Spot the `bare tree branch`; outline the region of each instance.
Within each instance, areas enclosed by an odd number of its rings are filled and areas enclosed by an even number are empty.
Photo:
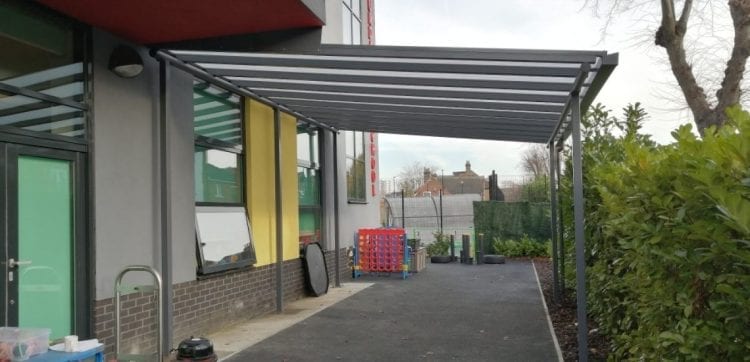
[[[745,71],[747,60],[750,53],[750,1],[746,0],[729,0],[730,13],[733,21],[734,29],[734,45],[731,56],[727,63],[721,87],[717,92],[717,108],[722,110],[739,102],[741,93],[740,84],[743,78]]]
[[[676,1],[682,7],[678,18],[675,9],[676,0],[659,0],[660,17],[657,21],[659,26],[655,33],[654,44],[665,49],[668,57],[670,69],[676,80],[685,102],[690,110],[701,135],[707,127],[723,125],[726,121],[725,111],[727,107],[748,99],[748,95],[741,91],[747,70],[746,65],[750,52],[750,0],[727,0],[726,4],[732,19],[733,36],[719,27],[717,32],[714,21],[715,14],[714,7],[723,7],[715,0],[688,0]],[[653,10],[656,6],[653,1],[647,2],[636,0],[586,0],[586,6],[599,7],[608,6],[606,28],[617,15],[640,6]],[[686,40],[689,27],[694,35]],[[715,99],[709,99],[709,95],[716,95]],[[692,54],[687,54],[686,49],[690,50]],[[710,24],[707,29],[703,24]]]

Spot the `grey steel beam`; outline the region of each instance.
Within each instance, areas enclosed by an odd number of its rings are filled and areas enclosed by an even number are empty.
[[[235,77],[226,77],[237,85],[259,91],[271,89],[278,90],[309,91],[321,91],[348,94],[370,94],[384,96],[412,96],[458,98],[467,98],[481,100],[532,102],[555,103],[566,103],[568,96],[567,92],[494,92],[490,90],[480,89],[449,87],[431,87],[388,85],[374,85],[363,83],[346,83],[318,82],[272,79]]]
[[[367,45],[359,46],[326,44],[320,46],[319,50],[309,54],[363,57],[416,58],[431,59],[493,60],[502,61],[569,63],[596,62],[596,58],[606,56],[605,51],[552,50],[520,49],[461,48],[439,47],[391,46],[379,46]]]
[[[479,60],[413,59],[405,58],[357,57],[318,55],[290,54],[258,53],[228,53],[189,51],[173,51],[180,59],[191,63],[244,65],[245,66],[265,66],[307,68],[388,71],[471,74],[510,75],[523,76],[574,77],[577,73],[577,68],[568,66],[571,64],[542,64],[538,65],[525,63],[506,64],[495,61]]]
[[[568,125],[566,122],[566,118],[569,111],[572,100],[572,95],[566,102],[565,106],[559,116],[557,127],[551,135],[547,143],[550,143],[559,139],[561,135],[565,133],[566,127]],[[580,91],[587,76],[590,70],[589,65],[584,63],[581,66],[579,74],[576,78],[572,88],[570,89],[571,95],[573,94],[580,95]],[[580,103],[579,105],[579,111],[580,109]]]
[[[556,123],[554,120],[546,120],[500,117],[469,116],[463,115],[440,115],[425,113],[362,110],[350,109],[308,109],[304,107],[299,107],[312,116],[330,119],[332,118],[340,120],[359,119],[384,119],[393,122],[418,121],[439,122],[456,125],[473,123],[488,124],[500,124],[509,126],[532,127],[554,127]]]
[[[333,138],[333,182],[334,204],[334,258],[335,274],[334,272],[335,280],[335,287],[340,287],[340,248],[340,221],[339,198],[339,191],[338,150],[338,132],[335,131],[331,132]]]
[[[170,140],[168,114],[168,98],[169,94],[168,88],[170,73],[170,63],[162,58],[159,62],[159,124],[158,128],[159,142],[159,175],[160,217],[159,221],[160,235],[160,263],[160,270],[162,281],[162,289],[159,293],[161,298],[159,316],[160,336],[161,340],[167,342],[159,346],[161,350],[157,352],[163,357],[169,354],[173,332],[172,323],[174,310],[173,306],[172,265],[172,220],[170,187],[171,183],[170,164]]]
[[[486,101],[470,99],[416,97],[388,96],[358,95],[335,93],[307,93],[280,91],[260,91],[256,92],[282,104],[299,100],[327,102],[334,101],[365,103],[389,104],[398,105],[447,107],[464,108],[472,108],[538,112],[561,112],[564,104],[547,104],[506,102]]]
[[[428,107],[364,103],[343,102],[333,101],[323,103],[314,101],[307,101],[298,100],[284,103],[289,107],[296,109],[310,111],[314,110],[331,111],[336,110],[375,111],[387,111],[407,113],[461,116],[498,117],[538,120],[548,120],[553,121],[559,119],[559,113],[545,112],[511,111],[484,109],[469,109],[442,107]]]
[[[355,70],[352,74],[340,73],[313,73],[304,70],[296,71],[286,71],[247,69],[240,69],[200,63],[200,67],[215,75],[225,77],[270,78],[309,81],[318,81],[348,83],[356,83],[431,86],[499,89],[518,90],[557,91],[569,91],[572,87],[574,78],[570,76],[569,81],[527,81],[484,79],[477,77],[473,79],[459,76],[449,77],[436,77],[418,76],[419,73],[405,73],[397,75],[386,71],[378,75],[374,72],[366,72],[357,74]]]
[[[78,102],[69,98],[60,98],[26,88],[17,87],[6,83],[0,83],[0,91],[8,93],[15,94],[37,99],[56,104],[62,105],[81,110],[87,110],[88,108],[87,103]]]
[[[537,129],[533,130],[515,129],[510,129],[488,126],[478,126],[472,125],[460,127],[441,125],[436,125],[428,123],[393,124],[392,122],[375,122],[371,120],[352,120],[348,121],[341,121],[342,129],[348,129],[352,127],[361,128],[370,127],[371,130],[388,130],[392,132],[409,129],[417,130],[422,129],[429,129],[433,132],[441,132],[449,136],[457,132],[457,128],[469,129],[471,131],[486,133],[500,133],[510,135],[526,136],[527,135],[549,135],[549,129]]]
[[[559,212],[558,237],[560,246],[559,251],[559,273],[561,277],[559,281],[560,283],[560,290],[564,293],[566,289],[565,284],[565,255],[566,251],[564,233],[564,213],[562,207],[558,207]],[[558,190],[562,190],[562,185],[561,180],[562,178],[560,153],[563,147],[563,141],[561,140],[557,142],[557,146],[556,153],[557,151],[556,163],[557,185]],[[558,192],[558,205],[561,205],[562,194]]]
[[[500,140],[537,143],[544,143],[550,132],[534,132],[520,133],[505,131],[498,131],[497,129],[483,130],[466,127],[431,127],[428,125],[408,126],[410,127],[398,126],[376,125],[370,122],[362,121],[364,122],[350,122],[343,124],[341,129],[364,131],[371,131],[381,133],[403,134],[455,138],[466,138],[492,140]]]
[[[581,125],[580,102],[580,97],[577,93],[572,95],[570,108],[572,120],[571,122],[573,170],[574,221],[574,225],[576,260],[576,296],[578,331],[578,352],[579,361],[584,362],[588,361],[588,332],[585,277],[585,246],[584,223],[584,199],[583,190]]]
[[[603,59],[601,68],[596,73],[595,77],[584,94],[581,106],[582,111],[585,112],[592,103],[608,79],[611,74],[619,63],[619,53],[612,53],[614,54],[609,54]]]
[[[324,119],[334,125],[345,124],[349,122],[366,122],[376,125],[385,125],[396,126],[400,124],[412,125],[416,125],[424,127],[437,126],[451,127],[455,128],[460,127],[472,127],[487,128],[510,131],[517,131],[542,132],[549,133],[554,127],[554,122],[505,122],[501,119],[473,118],[447,117],[410,117],[407,115],[402,117],[396,114],[384,115],[379,114],[371,115],[361,114],[357,115],[353,115],[338,113],[314,112],[316,119]]]
[[[436,137],[457,138],[500,141],[522,142],[543,144],[546,140],[547,135],[541,136],[513,136],[505,134],[494,134],[475,132],[470,132],[463,130],[455,132],[449,136],[444,132],[437,132],[432,130],[420,131],[411,129],[392,131],[385,130],[369,129],[369,131],[374,131],[380,133],[403,135],[428,136]],[[368,131],[367,128],[359,127],[361,128],[352,128],[353,130]]]
[[[559,303],[560,300],[559,279],[558,269],[559,255],[557,227],[558,223],[557,218],[557,210],[558,206],[557,201],[557,197],[556,180],[557,178],[555,165],[557,161],[557,152],[554,141],[548,144],[549,150],[549,164],[550,186],[550,216],[552,240],[553,289],[553,298],[555,303]]]
[[[276,313],[283,313],[283,219],[281,181],[282,154],[281,135],[281,128],[280,111],[277,107],[273,109],[274,121],[274,145],[275,165],[274,169],[275,173],[275,214],[276,218],[275,222],[276,232],[276,262],[275,273],[276,279],[275,283],[276,287]]]

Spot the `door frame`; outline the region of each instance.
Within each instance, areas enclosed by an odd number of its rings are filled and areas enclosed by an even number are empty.
[[[0,231],[5,238],[0,241],[0,259],[5,274],[3,278],[4,288],[0,288],[0,301],[4,304],[0,311],[7,325],[18,325],[18,309],[11,310],[7,302],[9,296],[18,299],[18,291],[9,289],[7,278],[9,270],[7,263],[9,257],[18,257],[18,198],[17,189],[18,167],[18,157],[24,155],[70,161],[73,202],[73,270],[73,308],[72,333],[82,336],[91,336],[91,292],[92,288],[91,279],[93,266],[87,234],[88,215],[86,210],[88,196],[87,192],[86,153],[12,143],[0,143],[0,189],[0,217],[4,220],[0,224]]]

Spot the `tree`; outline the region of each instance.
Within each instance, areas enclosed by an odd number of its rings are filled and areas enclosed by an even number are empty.
[[[695,8],[693,0],[659,0],[661,20],[653,42],[666,50],[672,72],[682,92],[688,107],[692,112],[696,126],[701,134],[710,126],[721,127],[727,120],[725,111],[728,107],[740,102],[742,82],[748,57],[750,53],[750,0],[728,0],[727,2],[734,32],[730,56],[724,68],[723,77],[716,93],[715,99],[710,99],[704,88],[707,84],[700,85],[685,49],[685,38],[690,20]],[[618,12],[630,10],[649,3],[636,0],[586,0],[586,4],[597,10],[601,7],[605,7],[610,21]],[[706,6],[699,8],[713,10],[711,0],[698,1]],[[679,17],[676,11],[676,5],[680,7]]]
[[[425,172],[434,172],[437,167],[418,161],[413,162],[413,163],[403,166],[401,171],[398,176],[398,184],[399,190],[404,190],[406,196],[412,196],[423,182]]]
[[[522,156],[522,166],[524,171],[531,174],[536,178],[549,174],[549,151],[545,145],[535,144],[527,149]]]

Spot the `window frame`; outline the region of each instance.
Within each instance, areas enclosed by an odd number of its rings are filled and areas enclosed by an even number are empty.
[[[230,270],[249,266],[257,263],[257,255],[255,251],[251,224],[244,207],[236,206],[196,206],[195,219],[196,225],[195,229],[196,235],[196,249],[198,265],[197,267],[199,275],[208,275],[222,272]],[[202,236],[200,230],[200,225],[198,219],[199,212],[208,213],[222,213],[237,212],[241,210],[245,217],[251,254],[250,258],[238,260],[239,261],[223,264],[217,264],[206,266],[204,254],[202,246]]]
[[[342,43],[353,45],[362,45],[362,18],[361,14],[362,6],[360,0],[342,0],[342,22],[344,17],[348,17],[349,31],[350,38],[348,39],[343,38],[347,33],[345,31],[342,35],[343,39]],[[356,13],[353,4],[356,3],[358,8]],[[359,25],[359,27],[355,27],[355,23]],[[344,24],[342,23],[342,29]]]
[[[58,106],[65,106],[77,109],[82,112],[83,120],[82,126],[83,136],[68,136],[42,131],[34,131],[10,125],[0,125],[0,142],[19,143],[42,147],[54,148],[79,152],[87,152],[89,143],[93,138],[92,116],[90,106],[92,91],[91,61],[93,57],[91,28],[78,20],[70,18],[42,8],[35,4],[19,1],[12,1],[2,6],[14,7],[34,17],[40,17],[49,21],[63,23],[69,27],[73,34],[72,39],[72,52],[74,59],[81,63],[82,71],[79,75],[72,76],[75,81],[82,83],[82,93],[79,97],[63,98],[47,94],[29,87],[17,87],[0,80],[0,92],[5,93],[11,96],[17,95],[42,101]]]
[[[305,128],[298,125],[297,130],[301,130],[307,134],[308,139],[307,143],[309,147],[310,160],[297,159],[297,169],[301,168],[305,170],[313,170],[316,172],[317,184],[317,204],[313,205],[304,205],[298,201],[298,219],[303,210],[317,212],[317,216],[318,222],[317,229],[321,233],[320,240],[314,241],[319,243],[324,251],[322,240],[322,232],[324,223],[323,206],[322,181],[322,176],[320,163],[322,146],[322,141],[321,132],[318,128],[315,135],[309,134]],[[301,242],[299,244],[301,249],[306,245]],[[302,185],[298,184],[298,191]],[[319,162],[314,162],[316,158]]]
[[[366,145],[366,136],[364,131],[345,131],[345,147],[348,142],[352,142],[353,153],[351,156],[345,148],[345,166],[350,159],[352,162],[352,176],[354,179],[351,188],[349,184],[349,170],[347,169],[346,181],[347,187],[347,202],[351,204],[367,204],[367,174],[366,166],[367,162]],[[360,181],[356,172],[358,163],[362,164],[362,178]],[[358,188],[357,184],[361,182],[362,186],[362,193],[361,198],[356,193]],[[361,145],[362,160],[357,160],[358,148],[357,147]],[[358,133],[361,137],[361,143],[356,142]]]
[[[240,201],[236,202],[194,201],[195,207],[195,242],[197,266],[196,270],[199,277],[205,277],[254,265],[257,261],[251,223],[247,209],[246,172],[247,168],[245,122],[245,106],[244,97],[211,83],[195,78],[196,82],[207,84],[207,87],[213,87],[235,95],[239,97],[239,132],[241,136],[239,142],[235,143],[229,142],[199,134],[193,128],[193,152],[199,147],[209,150],[217,150],[237,155],[239,172]],[[240,209],[244,214],[249,235],[249,245],[252,257],[225,264],[206,266],[202,245],[198,215],[200,211],[217,213],[226,212],[238,212]],[[194,198],[195,194],[196,184],[194,188]],[[193,125],[195,120],[193,115]]]
[[[196,146],[208,149],[214,149],[239,155],[238,165],[241,169],[240,176],[241,197],[239,202],[227,202],[195,201],[195,206],[222,206],[226,207],[237,206],[246,206],[247,197],[245,187],[246,172],[247,168],[245,150],[245,122],[243,121],[245,117],[245,104],[244,104],[242,95],[234,94],[240,97],[239,108],[239,115],[240,121],[239,125],[241,137],[240,143],[236,144],[209,137],[194,133],[194,150]],[[201,81],[203,83],[207,83],[209,87],[216,87],[229,93],[233,92],[207,82]]]

